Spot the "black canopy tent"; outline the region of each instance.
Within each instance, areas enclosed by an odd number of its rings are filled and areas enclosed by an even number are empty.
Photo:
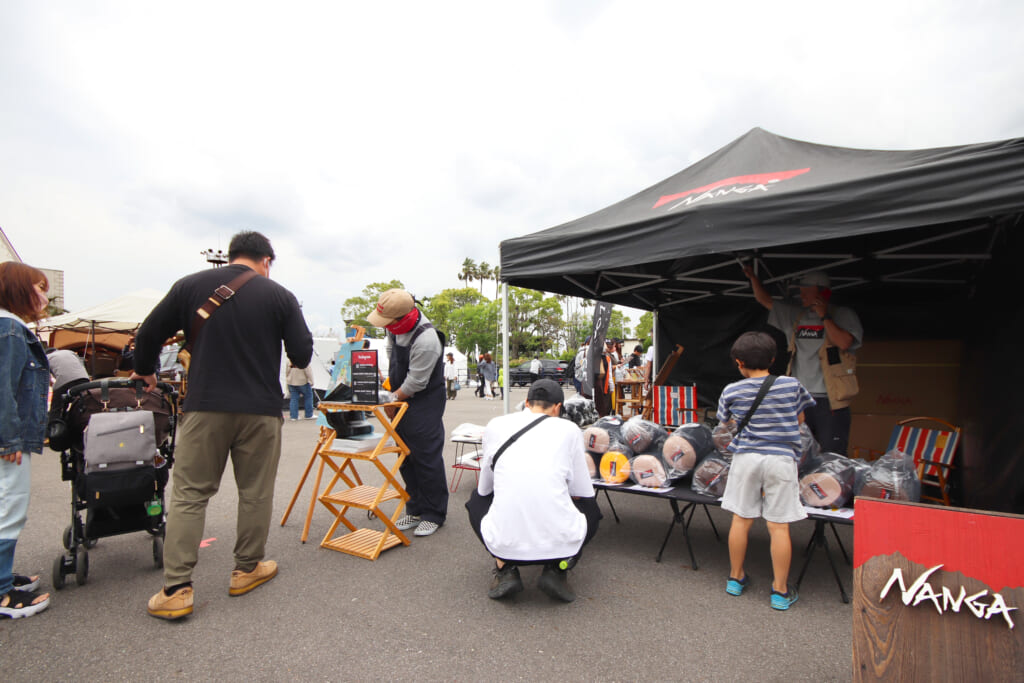
[[[929,150],[884,151],[838,148],[789,139],[756,128],[691,167],[612,206],[557,227],[501,242],[501,278],[509,284],[656,311],[659,350],[680,342],[687,350],[674,372],[672,382],[696,381],[705,400],[714,400],[722,385],[737,378],[728,361],[728,346],[742,330],[764,327],[766,312],[756,304],[738,262],[754,263],[764,283],[780,295],[806,271],[825,269],[832,279],[836,302],[853,307],[863,320],[867,339],[961,339],[968,350],[964,362],[967,391],[961,399],[965,458],[965,501],[975,507],[1024,510],[1024,431],[1010,415],[1020,414],[1024,401],[1007,388],[1006,378],[1024,378],[1016,357],[1008,365],[994,351],[1015,352],[1024,324],[1021,296],[1014,288],[1024,212],[1024,138]]]

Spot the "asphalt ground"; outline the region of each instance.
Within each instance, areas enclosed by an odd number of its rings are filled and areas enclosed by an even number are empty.
[[[278,524],[312,451],[319,431],[312,421],[286,422],[268,553],[281,566],[278,578],[241,597],[228,597],[237,495],[229,472],[208,510],[204,545],[195,571],[196,613],[175,623],[154,619],[145,612],[146,600],[161,587],[162,573],[154,567],[150,536],[141,532],[102,539],[91,552],[87,585],[77,586],[72,575],[63,591],[52,591],[51,567],[70,517],[70,485],[61,481],[57,454],[34,455],[30,519],[18,543],[15,570],[43,574],[43,588],[52,592],[50,609],[32,618],[0,621],[0,681],[331,681],[368,680],[467,681],[514,680],[845,681],[851,679],[851,606],[842,603],[826,559],[820,551],[814,556],[796,604],[786,613],[769,608],[771,568],[766,527],[754,524],[746,565],[754,583],[740,598],[726,595],[728,513],[716,508],[710,513],[724,539],[717,542],[705,515],[698,510],[690,530],[700,570],[692,571],[682,534],[676,529],[660,564],[654,561],[672,516],[666,500],[612,493],[622,523],[616,524],[602,493],[600,503],[606,519],[569,580],[579,597],[573,604],[554,603],[535,587],[540,567],[522,568],[526,590],[507,602],[487,599],[492,561],[472,532],[463,506],[476,482],[470,471],[450,499],[448,521],[436,534],[384,552],[375,562],[318,547],[332,520],[329,511],[317,504],[308,543],[299,542],[312,485],[308,482],[286,526]],[[503,411],[501,402],[477,399],[467,387],[446,408],[447,431],[464,422],[483,424]],[[813,523],[793,524],[794,564],[791,580],[798,574]],[[383,527],[357,510],[348,516],[360,526]],[[841,576],[850,590],[853,570],[839,558]],[[368,483],[380,481],[363,462],[358,469]],[[846,548],[852,551],[852,529],[839,527]],[[454,446],[445,449],[446,464],[454,462]],[[513,401],[525,399],[525,389],[513,389]]]

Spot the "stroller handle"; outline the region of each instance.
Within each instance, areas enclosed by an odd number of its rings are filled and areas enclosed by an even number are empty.
[[[68,397],[73,397],[79,394],[92,389],[115,388],[133,388],[140,392],[145,390],[145,384],[142,380],[136,379],[134,380],[126,378],[106,378],[104,379],[91,381],[75,385],[67,390]],[[158,382],[156,386],[166,395],[175,396],[178,394],[174,387],[164,382]]]

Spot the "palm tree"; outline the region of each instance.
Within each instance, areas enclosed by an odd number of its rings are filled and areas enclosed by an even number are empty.
[[[498,299],[500,290],[500,266],[495,266],[492,271],[494,281],[495,281],[496,290],[495,299]]]
[[[493,273],[492,269],[488,263],[483,261],[479,264],[476,276],[480,283],[480,293],[482,294],[483,281],[491,279]]]
[[[466,257],[462,265],[462,269],[458,275],[458,279],[465,281],[467,288],[470,281],[477,279],[478,275],[478,267],[474,260]]]

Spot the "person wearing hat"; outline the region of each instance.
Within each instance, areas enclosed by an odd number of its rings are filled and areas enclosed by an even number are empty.
[[[800,303],[774,300],[750,267],[746,266],[743,271],[751,283],[756,300],[770,311],[768,323],[783,332],[789,341],[790,359],[787,374],[797,378],[815,398],[816,406],[805,411],[805,420],[824,451],[846,454],[851,421],[849,405],[857,390],[854,353],[862,344],[863,329],[859,318],[852,309],[831,304],[830,278],[821,270],[805,273],[799,281]]]
[[[565,602],[572,602],[576,598],[567,581],[568,571],[574,567],[584,546],[596,533],[601,515],[586,464],[581,433],[575,423],[559,417],[564,399],[563,389],[552,379],[540,379],[532,384],[528,393],[525,410],[494,418],[488,423],[483,436],[478,487],[466,505],[471,525],[478,537],[495,560],[494,576],[487,595],[494,600],[509,597],[524,589],[518,565],[544,565],[537,586],[551,598]]]
[[[395,430],[411,451],[399,468],[409,497],[405,513],[395,524],[401,530],[415,529],[414,536],[429,536],[445,523],[448,500],[448,491],[443,459],[444,433],[443,416],[446,403],[441,336],[426,316],[416,307],[412,295],[402,289],[390,289],[382,294],[367,319],[373,325],[387,330],[388,376],[394,399],[408,403],[408,409]]]

